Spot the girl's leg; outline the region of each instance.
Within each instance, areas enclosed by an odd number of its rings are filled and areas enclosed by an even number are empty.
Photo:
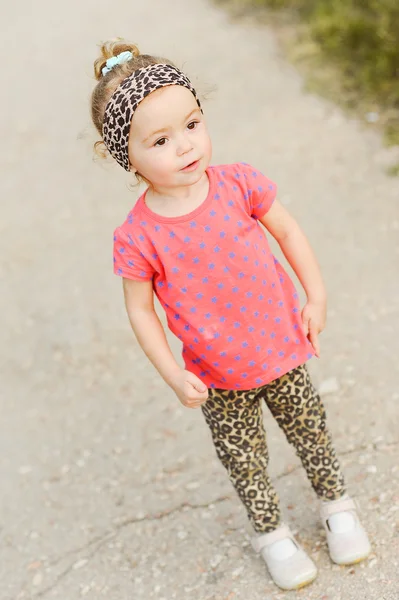
[[[272,414],[299,456],[314,490],[319,497],[325,500],[335,500],[341,498],[345,493],[345,486],[343,477],[326,423],[326,413],[320,397],[311,382],[306,366],[302,365],[260,390]]]
[[[201,407],[207,423],[210,429],[218,457],[226,469],[233,485],[246,508],[250,522],[257,533],[267,533],[273,531],[278,527],[280,520],[279,499],[267,473],[268,456],[261,404],[255,393],[260,391],[241,391],[219,390],[209,389],[209,399]]]
[[[252,539],[253,548],[262,555],[273,579],[282,589],[295,589],[311,582],[317,575],[316,566],[294,539],[292,534],[287,526],[280,526],[280,514],[278,498],[267,473],[268,455],[263,419],[261,399],[266,394],[261,388],[249,391],[209,390],[209,399],[201,407],[211,431],[217,454],[226,469],[235,488],[246,508],[250,521],[258,535]]]

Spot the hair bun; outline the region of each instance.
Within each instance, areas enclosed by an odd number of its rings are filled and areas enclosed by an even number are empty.
[[[134,58],[140,57],[140,51],[136,45],[120,38],[115,39],[117,40],[111,40],[107,41],[100,46],[101,56],[96,59],[94,63],[94,72],[96,80],[100,80],[102,77],[102,70],[105,66],[108,59],[118,55],[123,52],[128,51],[132,53]]]

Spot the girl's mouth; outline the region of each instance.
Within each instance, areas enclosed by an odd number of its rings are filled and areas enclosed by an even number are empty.
[[[198,160],[196,160],[180,170],[186,172],[191,171],[195,171],[198,166],[200,161]]]

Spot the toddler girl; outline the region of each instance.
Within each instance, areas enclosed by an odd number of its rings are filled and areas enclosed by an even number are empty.
[[[288,526],[280,521],[279,499],[267,473],[268,453],[262,417],[263,399],[300,458],[321,505],[321,514],[332,560],[339,564],[357,563],[370,553],[368,538],[359,521],[354,502],[346,495],[344,481],[326,424],[325,409],[310,380],[305,362],[320,351],[318,336],[325,326],[326,294],[316,259],[298,224],[276,198],[276,185],[252,166],[244,163],[210,166],[211,142],[198,96],[189,79],[168,60],[141,54],[135,45],[120,41],[103,44],[101,57],[94,62],[97,85],[92,96],[92,119],[109,153],[126,170],[132,172],[148,186],[114,235],[114,271],[122,277],[128,315],[134,332],[144,352],[186,408],[201,407],[219,457],[245,507],[254,530],[253,546],[263,557],[276,584],[285,589],[300,588],[316,578],[317,568],[295,539]],[[270,250],[266,232],[275,238],[304,288],[308,299],[302,311],[293,283]],[[154,307],[154,293],[165,311],[170,330],[182,341],[185,368],[180,367],[172,353]]]

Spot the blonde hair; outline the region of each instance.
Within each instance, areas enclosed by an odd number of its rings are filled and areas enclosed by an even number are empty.
[[[125,40],[118,38],[119,39],[107,41],[100,46],[101,54],[94,62],[94,73],[95,77],[98,82],[92,93],[91,100],[91,115],[93,123],[100,136],[102,136],[103,122],[105,109],[111,97],[123,80],[130,76],[136,70],[156,64],[168,64],[174,66],[172,62],[167,59],[153,56],[145,54],[141,54],[137,46]],[[114,66],[104,77],[101,70],[106,66],[106,62],[109,58],[114,57],[125,51],[130,51],[133,56],[128,62]],[[108,152],[102,140],[98,140],[94,145],[95,154],[103,158],[108,157]]]

